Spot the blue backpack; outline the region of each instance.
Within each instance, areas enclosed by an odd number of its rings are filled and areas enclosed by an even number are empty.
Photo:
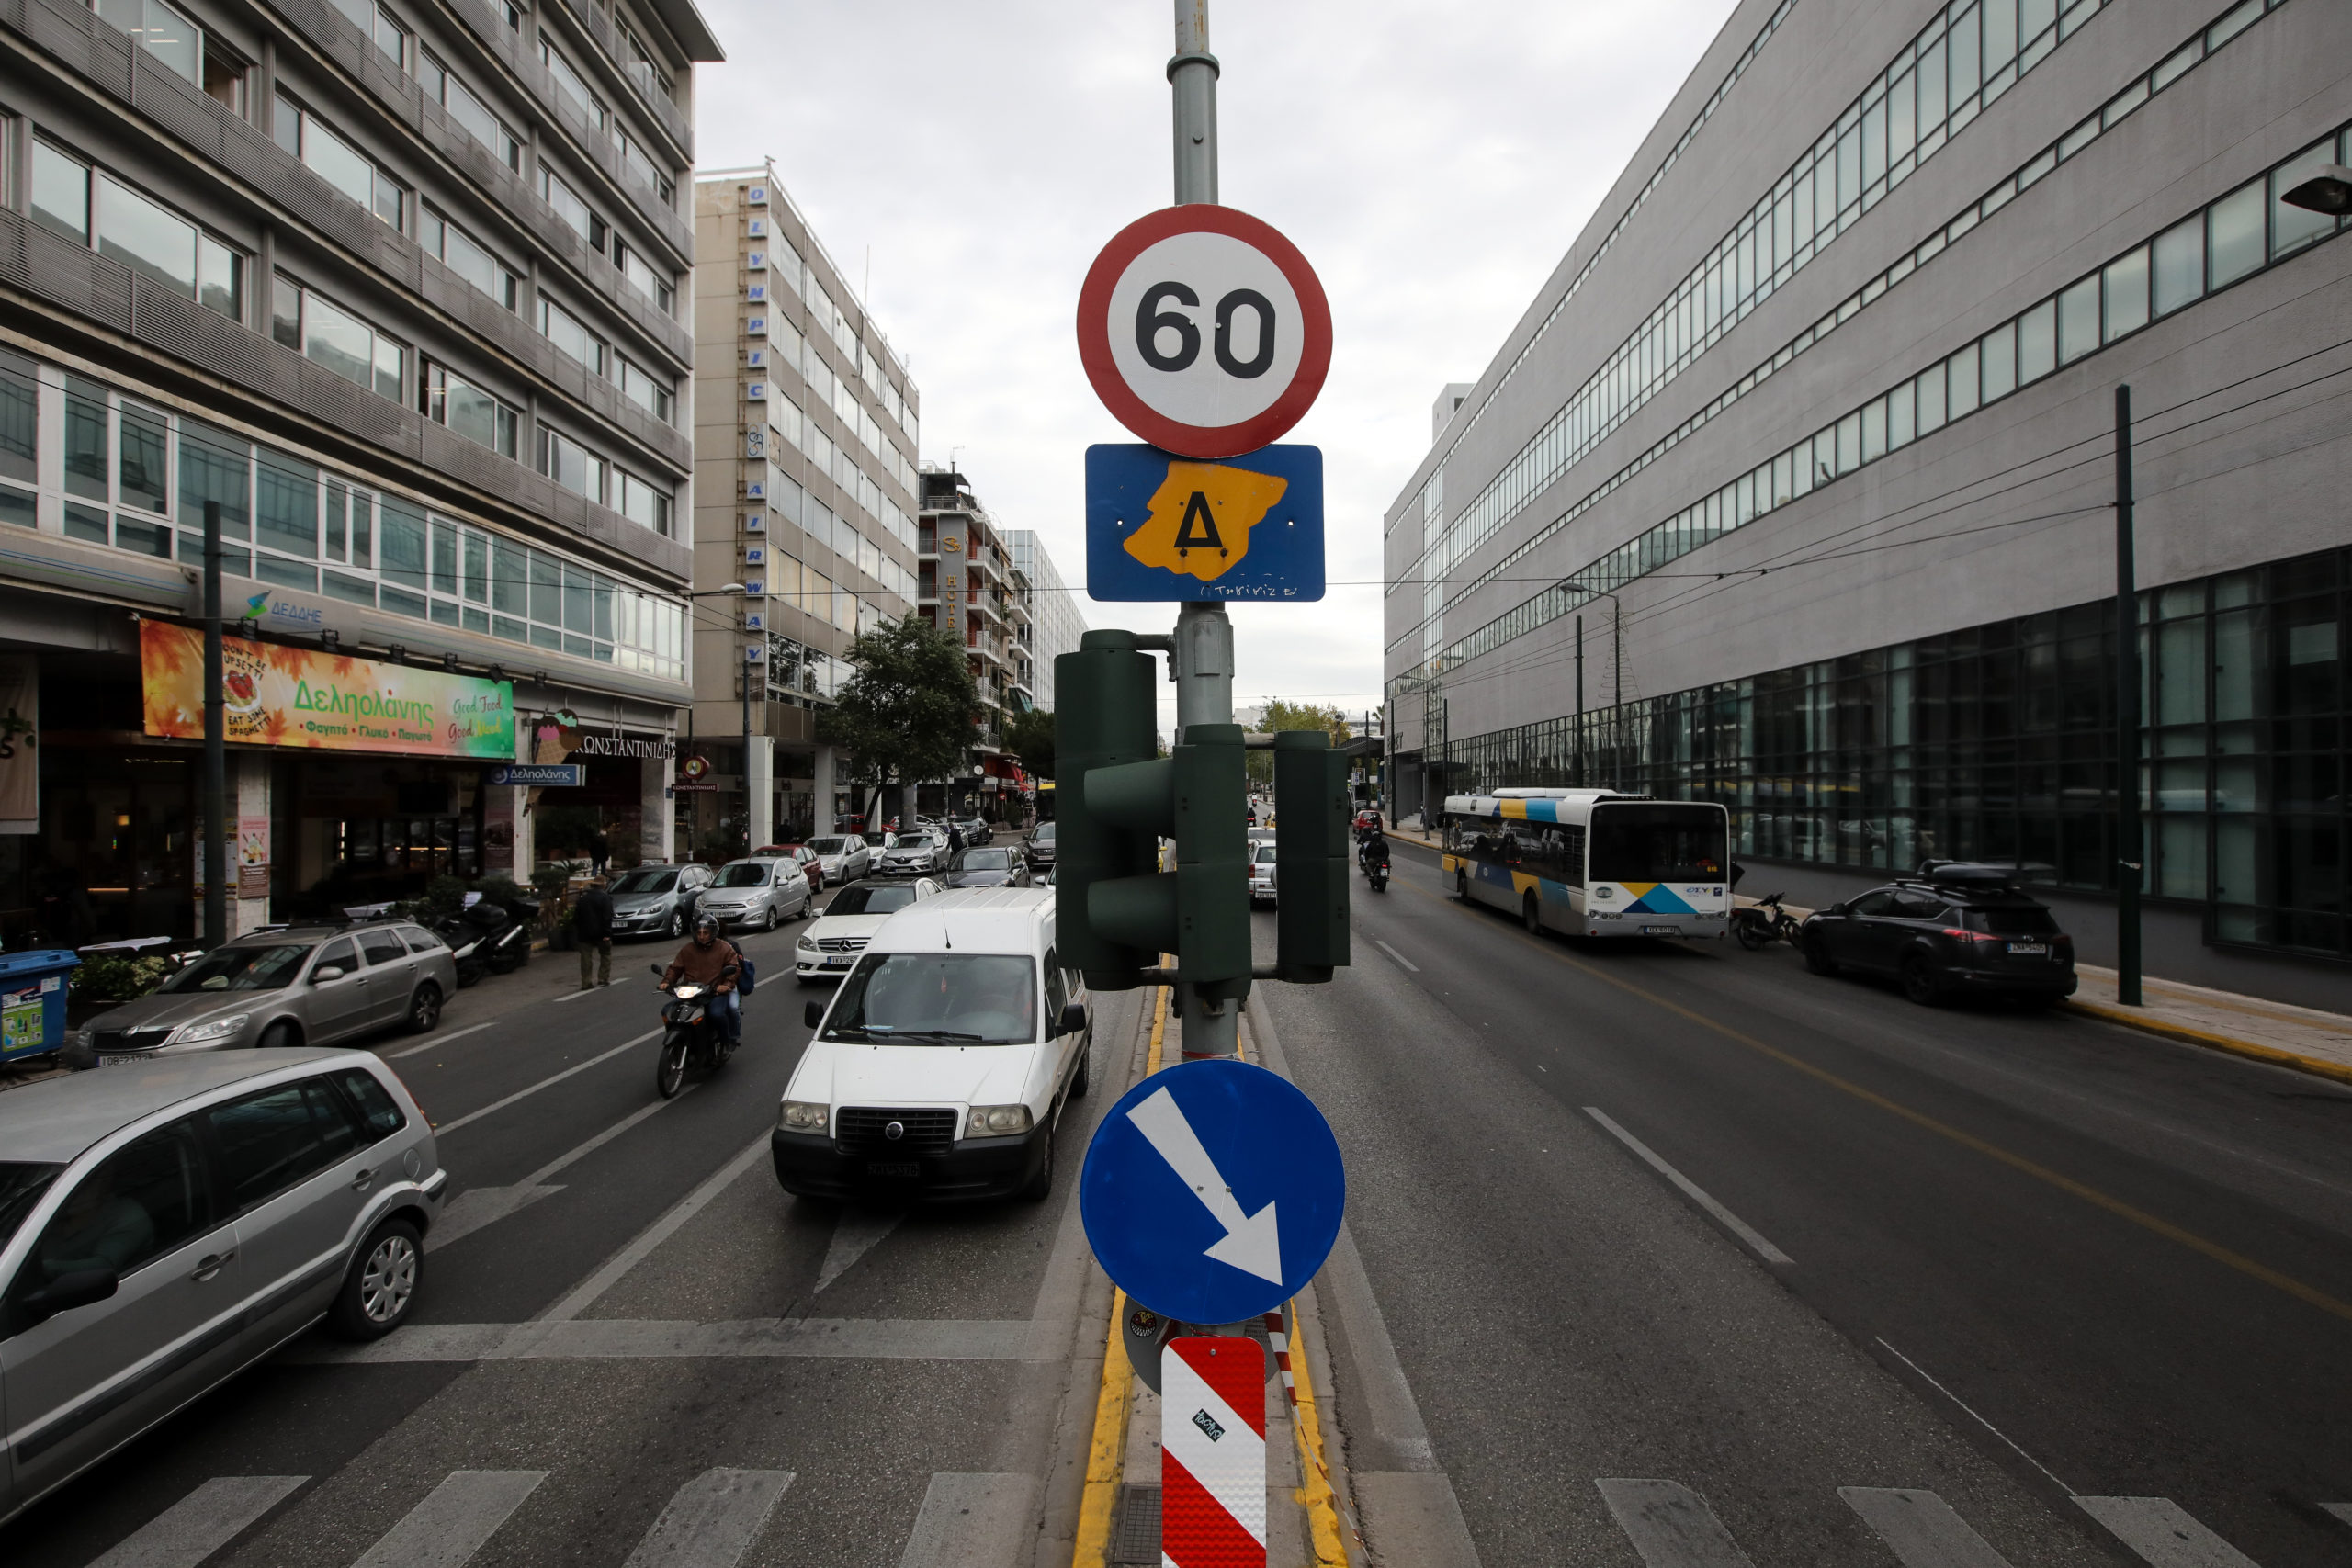
[[[754,990],[756,980],[756,968],[752,959],[738,946],[735,951],[738,966],[737,990],[740,997],[748,997]]]

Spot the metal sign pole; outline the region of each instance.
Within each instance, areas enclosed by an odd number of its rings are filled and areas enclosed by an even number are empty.
[[[215,947],[228,941],[228,856],[226,848],[225,711],[221,567],[222,553],[220,504],[217,500],[204,502],[203,586],[205,623],[205,735],[203,787],[203,855],[205,874],[204,946]]]
[[[1175,51],[1166,69],[1172,95],[1174,195],[1177,205],[1217,203],[1216,90],[1220,68],[1209,47],[1207,0],[1175,0]],[[1192,602],[1180,606],[1170,658],[1177,692],[1177,739],[1191,725],[1232,723],[1233,633],[1224,604]],[[1182,985],[1176,995],[1184,1059],[1236,1055],[1239,1004],[1220,999],[1204,1002]]]

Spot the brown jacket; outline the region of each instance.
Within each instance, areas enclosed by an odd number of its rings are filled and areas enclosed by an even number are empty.
[[[731,989],[738,968],[739,954],[733,944],[720,936],[705,949],[690,938],[673,959],[664,976],[664,986],[684,982],[704,986],[715,986]]]

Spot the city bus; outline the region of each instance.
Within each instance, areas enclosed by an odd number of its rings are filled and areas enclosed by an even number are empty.
[[[1546,930],[1584,937],[1723,937],[1728,930],[1732,899],[1728,813],[1720,804],[1668,801],[1601,789],[1524,788],[1449,797],[1444,804],[1442,868],[1460,897],[1514,913],[1532,932]]]

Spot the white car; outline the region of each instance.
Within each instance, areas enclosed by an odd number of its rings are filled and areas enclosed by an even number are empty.
[[[822,885],[835,886],[852,881],[869,874],[873,866],[874,851],[860,835],[833,835],[809,838],[806,842],[807,847],[818,856]]]
[[[1092,1021],[1081,976],[1060,966],[1055,947],[1055,895],[1045,888],[951,891],[899,913],[882,926],[831,1002],[806,1006],[813,1035],[786,1089],[771,1147],[779,1182],[796,1195],[842,1199],[863,1193],[939,1199],[1046,1198],[1054,1181],[1054,1130],[1065,1102],[1089,1089]]]
[[[894,845],[883,853],[876,871],[880,874],[930,874],[939,871],[947,855],[944,835],[918,830],[899,836]]]
[[[1276,845],[1269,840],[1258,840],[1250,843],[1250,900],[1253,907],[1262,903],[1272,906],[1278,903],[1275,883],[1276,859]]]
[[[861,952],[892,913],[941,893],[940,884],[925,877],[908,882],[865,882],[843,888],[796,942],[794,972],[803,986],[826,978],[838,979],[850,971]]]

